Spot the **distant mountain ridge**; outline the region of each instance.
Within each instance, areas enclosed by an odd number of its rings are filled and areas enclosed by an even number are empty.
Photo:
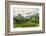
[[[18,19],[20,17],[27,18],[27,19],[32,17],[32,16],[40,13],[35,13],[28,16],[24,16],[26,17],[22,16],[24,15],[18,14],[17,16],[13,16],[16,18],[18,16]]]

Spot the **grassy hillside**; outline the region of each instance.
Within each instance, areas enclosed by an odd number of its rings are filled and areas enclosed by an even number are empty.
[[[31,16],[29,17],[31,18],[26,18],[20,15],[20,14],[17,16],[13,18],[14,23],[13,21],[14,28],[21,27],[34,27],[39,26],[39,14],[37,13]]]

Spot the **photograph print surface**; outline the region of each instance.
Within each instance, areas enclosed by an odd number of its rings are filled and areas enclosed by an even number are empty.
[[[14,28],[18,28],[21,27],[19,28],[30,27],[38,27],[39,25],[39,8],[30,7],[22,6],[24,7],[19,6],[21,7],[17,6],[19,7],[13,7],[13,26]]]

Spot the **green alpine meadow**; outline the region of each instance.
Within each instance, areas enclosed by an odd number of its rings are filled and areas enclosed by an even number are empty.
[[[38,27],[39,25],[39,13],[37,13],[30,16],[27,16],[25,17],[20,14],[18,14],[18,15],[13,17],[13,27],[16,28],[21,27],[19,28],[30,27]]]

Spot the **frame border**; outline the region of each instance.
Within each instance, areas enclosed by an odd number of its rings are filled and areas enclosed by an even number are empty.
[[[29,34],[33,34],[44,33],[45,31],[45,3],[38,3],[28,2],[24,2],[20,1],[22,2],[18,1],[5,1],[5,35],[7,36],[12,35],[16,35]],[[9,26],[10,22],[9,19],[10,21],[9,17],[10,18],[9,14],[10,16],[10,8],[9,10],[10,6],[11,5],[15,5],[13,4],[17,5],[15,4],[20,5],[36,5],[36,6],[40,5],[38,6],[42,5],[42,21],[43,19],[42,24],[42,30],[36,31],[26,31],[22,32],[24,31],[20,32],[10,32],[10,27],[9,29],[10,25]]]

